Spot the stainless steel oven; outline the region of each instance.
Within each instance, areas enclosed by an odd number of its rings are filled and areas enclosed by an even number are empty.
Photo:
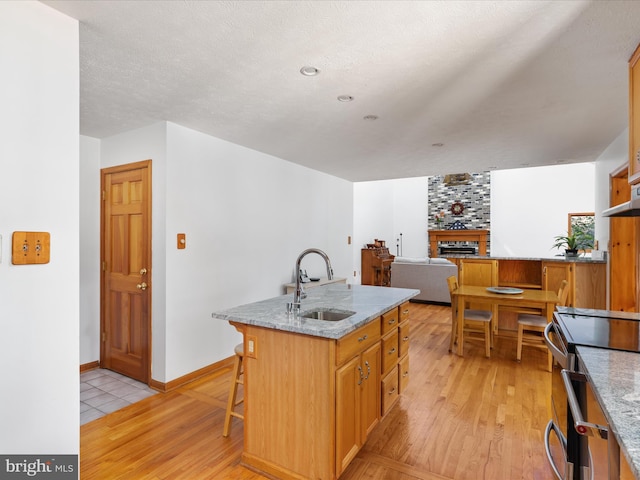
[[[619,479],[619,447],[614,438],[610,438],[606,419],[590,386],[576,352],[576,347],[582,346],[637,351],[637,342],[635,347],[618,342],[611,331],[616,322],[638,321],[637,316],[616,312],[590,310],[587,314],[570,308],[554,314],[553,322],[548,325],[544,334],[547,345],[554,357],[554,365],[552,375],[552,417],[548,423],[545,434],[545,446],[548,459],[558,480]]]

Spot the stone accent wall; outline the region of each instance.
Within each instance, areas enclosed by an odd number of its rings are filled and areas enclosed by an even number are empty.
[[[428,223],[429,229],[445,229],[450,227],[457,219],[469,229],[485,229],[490,230],[490,193],[491,189],[490,178],[490,171],[480,173],[471,173],[471,178],[466,184],[456,185],[445,185],[445,176],[428,176]],[[461,202],[464,206],[464,212],[460,215],[452,215],[451,206],[454,202]],[[434,217],[444,210],[444,220],[439,226]],[[489,255],[490,247],[489,243],[487,249]]]

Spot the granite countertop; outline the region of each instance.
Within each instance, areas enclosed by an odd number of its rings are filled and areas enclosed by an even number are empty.
[[[640,479],[640,354],[636,353],[621,351],[579,346],[577,352],[586,370],[586,374],[593,387],[594,392],[602,408],[605,416],[635,477]]]
[[[444,255],[439,255],[439,257],[446,258],[463,258],[478,259],[501,260],[539,261],[552,262],[575,263],[587,263],[606,264],[608,260],[602,259],[594,259],[590,257],[579,256],[577,257],[565,257],[564,255],[560,255],[551,257],[519,257],[487,256],[483,256],[464,254],[448,254]]]
[[[287,303],[292,301],[293,294],[284,295],[212,313],[212,317],[228,321],[333,339],[338,339],[362,326],[387,311],[401,304],[419,294],[420,290],[399,288],[341,284],[330,284],[309,289],[306,298],[301,301],[301,312],[322,308],[355,311],[354,315],[339,321],[328,321],[311,319],[287,313]]]

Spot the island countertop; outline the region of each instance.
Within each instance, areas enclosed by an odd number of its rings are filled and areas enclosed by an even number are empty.
[[[331,284],[307,290],[307,298],[302,299],[300,313],[319,308],[325,308],[354,311],[353,315],[343,320],[337,321],[316,320],[287,312],[287,303],[292,301],[292,293],[212,313],[212,317],[233,322],[327,338],[338,339],[353,331],[391,309],[398,306],[419,294],[420,290],[400,288],[342,284]]]
[[[577,352],[585,368],[587,377],[591,383],[595,394],[612,431],[636,478],[640,478],[640,410],[640,354],[636,353],[621,351],[579,346]]]

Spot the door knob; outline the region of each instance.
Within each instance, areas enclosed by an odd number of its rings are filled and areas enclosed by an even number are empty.
[[[146,268],[142,268],[140,271],[140,275],[144,275],[147,274],[147,270]]]
[[[142,284],[137,284],[137,289],[142,290],[146,290],[148,285],[144,282],[140,283]]]

